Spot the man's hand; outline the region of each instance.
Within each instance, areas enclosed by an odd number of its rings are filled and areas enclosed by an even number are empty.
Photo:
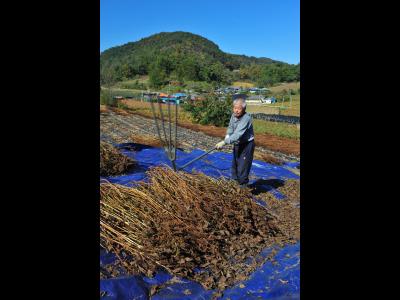
[[[225,141],[220,141],[222,142],[217,143],[215,147],[218,149],[220,149],[225,145]]]

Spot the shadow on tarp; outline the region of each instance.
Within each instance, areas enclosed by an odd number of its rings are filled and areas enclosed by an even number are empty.
[[[254,195],[259,195],[260,193],[264,193],[272,190],[282,186],[284,185],[284,180],[278,179],[258,179],[248,186],[252,191],[253,196]]]
[[[225,290],[221,299],[273,299],[277,300],[290,299],[299,299],[300,281],[300,242],[296,244],[284,246],[276,255],[274,263],[267,261],[245,281],[241,282],[230,288]],[[100,280],[100,290],[106,294],[100,299],[149,299],[150,286],[164,284],[173,277],[160,270],[153,279],[142,276],[131,276]],[[164,149],[130,143],[128,144],[117,145],[123,154],[133,158],[137,161],[138,167],[129,174],[113,177],[102,177],[111,182],[131,186],[142,180],[146,181],[145,171],[152,167],[162,165],[171,166]],[[254,159],[250,175],[250,185],[256,188],[259,194],[262,190],[273,192],[280,199],[283,195],[274,190],[288,179],[299,179],[299,176],[284,168],[285,165],[293,168],[300,164],[291,162],[281,166],[274,165]],[[211,299],[214,290],[205,290],[200,284],[182,278],[179,283],[174,283],[159,290],[157,294],[152,296],[153,300],[168,299]],[[213,152],[202,159],[185,168],[187,172],[199,171],[209,176],[229,178],[232,154],[220,152]],[[197,149],[189,153],[178,150],[176,163],[178,167],[201,155],[205,152]],[[104,266],[113,262],[116,258],[113,254],[100,250],[100,265]],[[266,256],[272,249],[265,249],[261,255]],[[259,204],[266,205],[262,201],[260,202],[255,199]]]

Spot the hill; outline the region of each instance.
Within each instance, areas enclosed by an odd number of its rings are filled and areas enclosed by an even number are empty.
[[[138,75],[150,75],[150,81],[153,86],[162,85],[168,80],[183,81],[187,80],[220,83],[228,83],[234,80],[246,79],[241,77],[240,71],[250,67],[259,71],[262,66],[272,65],[279,68],[291,68],[293,65],[263,57],[261,58],[233,54],[222,52],[215,43],[201,36],[192,33],[177,31],[179,32],[163,32],[147,37],[135,42],[131,42],[124,45],[111,48],[102,52],[100,57],[101,77],[103,82],[108,80],[119,81],[133,78]],[[244,72],[248,79],[254,79],[248,72]]]

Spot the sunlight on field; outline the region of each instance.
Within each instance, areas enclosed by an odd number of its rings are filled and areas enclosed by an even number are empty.
[[[264,133],[271,134],[277,136],[298,140],[300,137],[300,133],[298,127],[292,124],[254,119],[253,122],[255,134]],[[123,111],[143,116],[149,118],[153,118],[153,114],[151,108],[151,104],[147,102],[143,102],[135,100],[120,100],[119,103],[118,108],[112,108],[112,110],[117,110],[121,113]],[[209,130],[216,127],[210,126],[206,126],[193,123],[191,115],[182,109],[182,107],[178,106],[178,121],[183,127],[190,125],[196,126],[191,130],[201,131],[205,128]],[[168,105],[164,104],[160,104],[164,115],[164,119],[167,119],[168,113]],[[175,106],[171,105],[171,115],[173,121],[175,117]],[[108,111],[108,107],[101,105],[100,108],[100,112],[104,113]],[[158,104],[155,104],[156,116],[161,117]],[[225,132],[225,127],[222,128],[216,128]]]
[[[253,104],[247,104],[247,108],[246,110],[251,113],[279,114],[284,115],[300,116],[300,95],[292,95],[292,102],[291,102],[287,99],[286,98],[284,103],[266,104],[257,105]]]
[[[142,115],[142,116],[153,117],[153,114],[151,108],[151,104],[148,102],[143,102],[135,100],[121,100],[120,102],[127,108],[132,112]],[[183,107],[178,106],[178,121],[191,121],[191,117],[189,113],[185,112],[182,108]],[[165,117],[166,118],[168,114],[168,105],[166,104],[160,104],[162,110]],[[155,111],[157,116],[160,116],[159,110],[159,106],[160,105],[156,104],[154,105]],[[171,113],[174,117],[175,111],[175,105],[170,106]]]
[[[266,133],[278,136],[283,137],[294,139],[300,139],[300,132],[297,126],[296,125],[280,122],[276,122],[261,120],[256,120],[258,119],[254,120],[253,121],[254,131],[256,134],[259,133]]]
[[[280,92],[286,89],[288,91],[291,89],[297,91],[300,87],[300,82],[293,82],[289,83],[285,83],[272,87],[268,88],[272,91],[270,92],[276,93]]]
[[[233,82],[232,86],[233,84],[233,86],[237,86],[245,88],[250,88],[256,86],[252,83],[244,82],[236,81],[238,82]]]

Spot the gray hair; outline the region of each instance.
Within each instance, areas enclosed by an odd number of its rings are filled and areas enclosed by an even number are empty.
[[[241,103],[242,101],[242,108],[246,108],[246,103],[245,99],[241,98],[238,98],[233,101],[233,105],[234,105],[240,101]]]

